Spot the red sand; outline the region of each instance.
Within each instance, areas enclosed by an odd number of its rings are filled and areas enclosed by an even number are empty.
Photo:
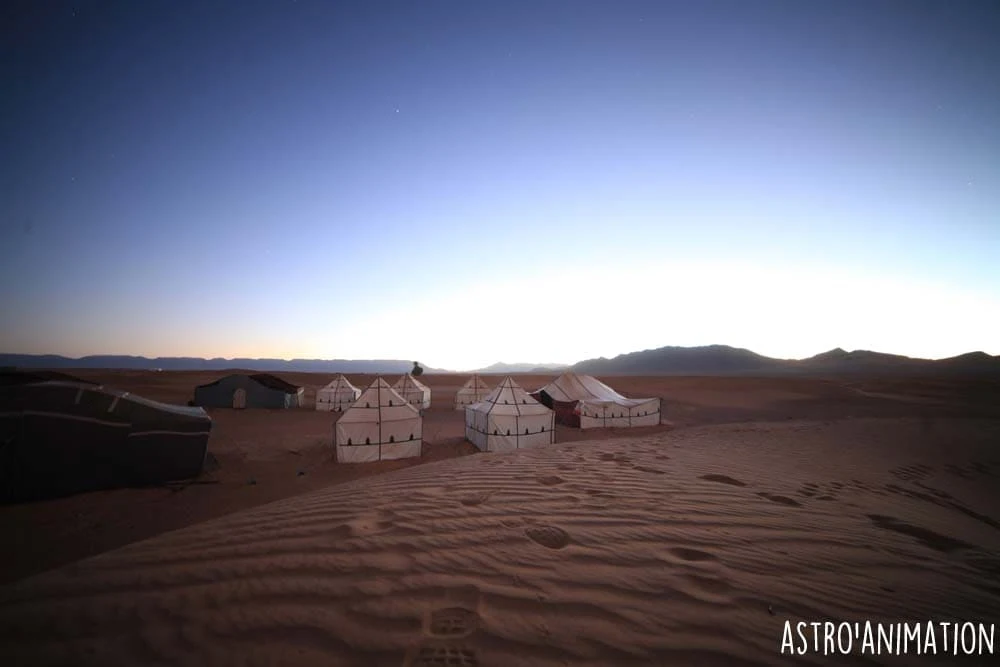
[[[681,378],[602,378],[625,394],[664,396],[669,420],[679,427],[615,432],[559,430],[555,447],[486,455],[461,442],[462,417],[450,404],[464,377],[428,376],[435,397],[424,428],[430,443],[422,460],[347,466],[331,461],[332,415],[311,410],[218,412],[210,448],[222,464],[213,484],[93,493],[56,501],[0,508],[0,526],[11,539],[2,557],[7,582],[53,567],[74,564],[0,588],[0,651],[13,664],[91,664],[544,665],[791,664],[779,651],[784,620],[965,620],[1000,623],[1000,404],[996,384],[926,381]],[[216,374],[82,372],[86,376],[161,400],[186,401],[193,387]],[[858,657],[806,655],[801,664],[857,664]],[[925,658],[883,658],[874,664],[946,664]],[[198,524],[77,563],[79,559],[194,523]],[[282,375],[315,390],[326,376]],[[464,657],[465,662],[432,662],[432,652]],[[547,377],[521,378],[532,389]]]

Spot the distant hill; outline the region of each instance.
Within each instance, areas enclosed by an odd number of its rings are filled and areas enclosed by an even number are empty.
[[[838,348],[801,360],[775,359],[745,349],[722,345],[695,347],[670,346],[624,354],[615,357],[584,360],[573,365],[499,362],[473,372],[483,374],[529,373],[548,374],[560,372],[568,368],[577,372],[598,375],[768,375],[826,375],[849,374],[912,375],[992,375],[1000,377],[1000,356],[992,356],[984,352],[974,352],[946,359],[929,360],[863,350],[849,351]],[[216,370],[242,369],[265,372],[369,373],[402,374],[412,370],[412,360],[324,360],[238,359],[169,357],[152,358],[111,355],[88,356],[77,359],[54,355],[0,354],[0,367],[34,369],[105,368],[109,369]],[[447,370],[425,367],[425,373],[453,373]]]
[[[932,360],[861,350],[850,352],[837,348],[802,360],[777,359],[760,355],[749,350],[722,345],[711,345],[698,347],[665,347],[620,355],[611,359],[603,358],[581,361],[571,367],[575,372],[609,375],[776,375],[867,374],[897,375],[904,374],[955,374],[1000,375],[1000,357],[977,352],[946,359]]]
[[[543,374],[561,371],[569,367],[565,364],[514,363],[510,363],[498,362],[487,367],[470,372],[481,374],[533,373]]]
[[[788,362],[759,355],[749,350],[720,345],[697,347],[683,347],[671,346],[619,355],[611,359],[601,358],[579,362],[571,367],[573,371],[591,374],[635,374],[722,375],[781,371]]]
[[[166,357],[150,358],[133,356],[107,355],[88,356],[76,359],[55,355],[0,354],[0,367],[37,368],[53,369],[61,368],[144,369],[205,371],[240,369],[268,372],[366,373],[381,373],[392,374],[409,372],[412,368],[412,360],[334,360],[302,359],[284,360],[280,359],[216,358],[211,359],[180,357]],[[448,372],[425,367],[425,373],[435,373]]]

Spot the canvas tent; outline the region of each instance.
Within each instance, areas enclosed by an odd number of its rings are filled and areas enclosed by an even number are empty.
[[[555,440],[555,415],[551,410],[534,399],[508,375],[495,390],[491,391],[481,402],[465,407],[466,438],[483,451],[506,451],[543,444],[552,444]]]
[[[302,406],[304,399],[304,389],[293,385],[271,374],[262,373],[258,374],[233,374],[207,384],[196,387],[194,394],[194,404],[198,406],[222,408],[289,408]]]
[[[347,463],[367,462],[420,456],[422,440],[422,418],[416,408],[408,402],[379,376],[343,414],[337,422],[335,430],[336,461]]]
[[[405,398],[408,402],[419,410],[428,409],[431,401],[431,390],[426,386],[420,382],[410,374],[405,374],[391,387]]]
[[[353,385],[341,374],[327,385],[317,391],[316,402],[316,410],[342,412],[351,406],[361,395],[361,390]]]
[[[0,487],[0,500],[6,502],[43,499],[100,489],[137,485],[146,485],[193,478],[200,474],[204,463],[212,421],[204,409],[160,403],[126,392],[91,383],[40,378],[34,374],[4,373],[0,381]]]
[[[455,405],[455,410],[462,410],[466,406],[476,403],[484,399],[488,395],[491,389],[478,374],[471,377],[456,394]]]
[[[660,424],[661,402],[659,398],[628,399],[604,383],[589,375],[581,375],[568,371],[532,394],[540,402],[554,409],[560,423],[579,428],[652,426]]]

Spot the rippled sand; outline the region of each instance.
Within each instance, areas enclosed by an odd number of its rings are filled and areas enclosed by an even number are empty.
[[[484,454],[423,465],[310,493],[153,538],[0,589],[0,650],[9,665],[423,665],[684,665],[859,664],[859,658],[803,656],[794,659],[779,654],[783,624],[787,620],[964,620],[1000,622],[1000,427],[994,420],[848,420],[840,422],[800,422],[701,427],[637,438],[569,443],[508,454]],[[941,664],[929,659],[884,657],[864,664]]]

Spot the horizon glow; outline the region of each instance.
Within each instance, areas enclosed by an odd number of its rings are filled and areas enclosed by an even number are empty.
[[[0,72],[6,94],[0,107],[0,171],[0,351],[8,353],[273,358],[414,359],[429,367],[466,371],[498,362],[569,363],[665,346],[725,344],[780,358],[804,358],[839,346],[938,359],[978,350],[1000,355],[1000,44],[1000,9],[980,3],[608,2],[401,3],[247,2],[238,13],[217,5],[151,0],[147,3],[26,4],[3,33],[10,50]]]

